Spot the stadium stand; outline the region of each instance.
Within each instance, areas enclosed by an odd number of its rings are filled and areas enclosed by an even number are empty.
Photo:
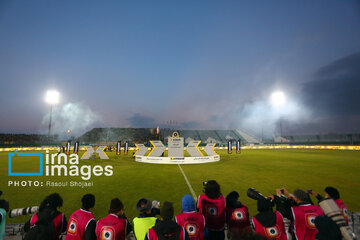
[[[31,134],[0,134],[0,147],[6,147],[10,146],[12,147],[25,146],[32,145],[30,146],[51,145],[56,145],[60,143],[58,135],[53,135],[47,136],[49,135]]]
[[[144,128],[95,128],[80,136],[77,140],[82,144],[97,144],[110,143],[108,142],[115,143],[118,141],[141,142],[146,142],[152,139],[150,129]]]
[[[246,142],[254,144],[261,144],[261,141],[259,140],[255,137],[238,129],[235,131],[244,138]]]
[[[292,135],[282,136],[282,138],[287,140],[289,141],[283,141],[281,142],[285,142],[293,144],[303,144],[312,145],[316,144],[339,145],[359,145],[360,143],[360,134],[339,134],[331,133],[333,134],[329,134],[307,135]],[[275,144],[276,143],[280,142],[275,140]]]
[[[156,130],[149,128],[94,128],[83,135],[77,139],[81,144],[113,144],[117,141],[142,142],[146,143],[150,140],[158,139],[159,136],[155,135],[154,132]],[[192,140],[201,140],[203,145],[209,142],[225,145],[228,140],[236,140],[240,139],[244,144],[261,144],[261,141],[250,135],[242,131],[238,130],[178,130],[181,137],[184,137],[186,143]],[[165,140],[164,143],[167,143],[167,139],[172,135],[172,133],[177,130],[171,129],[160,129],[160,139]]]
[[[156,130],[153,128],[94,128],[76,139],[83,145],[87,144],[92,145],[116,145],[117,141],[129,142],[131,147],[136,143],[145,143],[146,146],[149,146],[149,140],[161,139],[166,144],[168,139],[174,131],[178,131],[181,137],[184,137],[186,144],[193,140],[201,140],[203,145],[210,143],[216,143],[221,146],[225,146],[228,140],[241,140],[243,145],[279,144],[300,145],[360,145],[360,133],[346,134],[327,134],[291,135],[277,136],[272,139],[265,140],[263,141],[245,131],[239,129],[229,130],[179,130],[167,128],[160,129],[160,136],[156,135]],[[0,134],[0,147],[15,147],[61,145],[61,141],[58,135],[24,134]]]
[[[203,145],[209,142],[215,142],[221,145],[225,145],[228,140],[241,140],[243,145],[278,144],[309,145],[323,144],[330,145],[360,145],[360,134],[336,134],[292,135],[278,136],[263,142],[258,138],[240,129],[228,130],[180,130],[165,128],[160,130],[160,139],[166,144],[168,139],[174,131],[178,131],[181,137],[184,137],[186,144],[192,140],[201,140]],[[78,138],[81,144],[110,144],[114,145],[117,141],[129,141],[130,143],[137,142],[148,144],[149,140],[159,139],[159,137],[154,134],[155,129],[147,128],[94,128]]]

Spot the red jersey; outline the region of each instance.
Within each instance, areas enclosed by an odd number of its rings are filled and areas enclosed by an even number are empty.
[[[342,212],[343,215],[348,225],[349,221],[348,216],[348,211],[346,206],[344,202],[338,199],[339,200],[335,200],[335,202]]]
[[[88,211],[81,209],[79,209],[72,214],[69,219],[67,229],[67,233],[65,239],[66,240],[84,240],[85,238],[85,231],[90,221],[95,219],[92,213]]]
[[[316,217],[324,214],[319,206],[308,204],[303,205],[295,206],[291,207],[294,220],[293,224],[294,230],[295,235],[297,240],[311,240],[315,239],[315,236],[318,232],[315,226],[314,222]]]
[[[54,234],[55,232],[54,238],[55,240],[59,239],[59,237],[61,233],[63,228],[64,219],[64,215],[63,213],[59,213],[55,218],[54,217],[52,221],[54,225]],[[38,221],[38,217],[36,212],[31,218],[30,222],[30,226],[32,226]]]
[[[175,218],[176,222],[187,231],[188,235],[191,240],[203,240],[203,234],[205,226],[205,219],[203,215],[199,213],[195,212],[185,212],[178,214]]]
[[[252,218],[253,223],[254,227],[254,231],[259,234],[266,237],[267,239],[271,239],[271,240],[275,239],[282,240],[286,240],[288,239],[287,236],[285,229],[283,218],[281,214],[277,211],[275,212],[276,216],[276,225],[274,226],[269,227],[265,227],[257,221],[255,217]]]
[[[109,215],[102,219],[101,219],[97,222],[96,231],[97,240],[125,240],[126,236],[126,230],[127,220],[123,218],[119,218],[117,215],[113,214],[109,214]]]
[[[249,216],[248,208],[243,203],[241,208],[235,208],[237,209],[226,207],[226,221],[230,230],[238,231],[243,232],[251,232]]]
[[[148,240],[159,240],[158,236],[157,236],[155,231],[154,228],[152,228],[147,232],[147,236]],[[181,227],[179,235],[179,240],[185,240],[185,231],[183,227]]]
[[[199,196],[198,203],[198,208],[201,214],[203,214],[205,218],[206,224],[208,229],[214,231],[220,231],[224,229],[225,225],[226,213],[225,215],[226,202],[225,197],[222,195],[215,199],[211,199],[209,198],[204,194],[203,194]]]

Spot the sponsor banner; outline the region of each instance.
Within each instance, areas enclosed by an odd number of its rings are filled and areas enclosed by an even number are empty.
[[[0,148],[0,152],[14,152],[15,150],[20,151],[47,151],[45,150],[52,151],[57,151],[59,150],[59,146],[56,146],[52,147],[23,147],[5,148]],[[82,151],[86,151],[87,149],[83,146],[78,148],[80,149],[78,150]],[[134,147],[129,147],[128,150],[132,151],[137,149]],[[124,147],[121,147],[121,150],[124,150]],[[72,150],[75,148],[71,147],[70,150]],[[149,151],[152,148],[148,148]]]
[[[242,146],[242,149],[297,149],[311,149],[338,150],[353,150],[360,151],[360,146],[343,146],[321,145],[311,145],[313,146],[307,145],[275,145],[271,146]],[[45,150],[54,151],[58,151],[59,147],[57,146],[53,146],[55,147],[24,147],[4,148],[0,148],[0,152],[12,152],[16,150],[19,151],[47,151]],[[215,150],[226,150],[229,148],[225,147],[214,147]],[[128,150],[132,151],[137,150],[136,147],[128,147]],[[82,151],[86,151],[85,147],[78,148]],[[204,147],[199,147],[197,148],[204,151]],[[232,149],[236,149],[235,145],[234,147],[233,145]],[[124,150],[124,147],[121,147],[121,150]],[[152,148],[148,148],[149,151]],[[73,147],[70,148],[73,149]],[[168,150],[168,148],[165,149]],[[186,149],[185,147],[184,150]]]
[[[220,156],[218,155],[212,155],[214,156],[209,156],[189,157],[158,157],[140,156],[136,156],[135,159],[138,162],[148,163],[159,164],[198,164],[214,162],[220,161]]]
[[[184,157],[184,138],[177,137],[173,137],[169,139],[168,144],[168,156],[173,157]]]
[[[275,145],[273,146],[246,146],[241,148],[244,149],[307,149],[326,150],[355,150],[360,151],[360,146],[342,146],[322,145]]]
[[[116,154],[119,155],[121,154],[121,141],[118,141],[116,147]]]
[[[228,140],[228,154],[231,154],[232,152],[233,147],[232,144],[232,140]]]
[[[130,142],[126,141],[124,147],[124,155],[128,155],[129,147],[129,143]]]

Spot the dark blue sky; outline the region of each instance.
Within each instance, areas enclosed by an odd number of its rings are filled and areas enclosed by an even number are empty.
[[[65,132],[68,127],[78,134],[93,127],[154,127],[170,120],[178,121],[178,128],[245,128],[257,133],[262,127],[275,132],[279,118],[283,120],[287,132],[348,132],[359,131],[360,119],[359,98],[346,99],[349,94],[358,95],[360,72],[351,72],[346,85],[341,84],[343,77],[336,78],[329,68],[343,59],[355,69],[359,69],[360,35],[360,1],[147,1],[23,1],[1,0],[0,8],[0,132],[22,132],[31,133],[46,132],[49,107],[44,101],[44,95],[47,89],[57,89],[61,94],[61,102],[54,110],[54,131]],[[275,89],[284,91],[291,107],[288,111],[269,115],[268,97]],[[346,104],[355,106],[348,111],[335,111]],[[337,91],[342,87],[350,90],[345,96]],[[326,77],[331,79],[333,87],[321,88],[328,83]],[[320,74],[326,78],[322,84],[318,84]],[[321,73],[328,68],[329,74]]]

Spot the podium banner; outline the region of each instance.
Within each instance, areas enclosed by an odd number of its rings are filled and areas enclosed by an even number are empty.
[[[140,156],[136,156],[135,159],[138,162],[146,163],[159,164],[198,164],[216,162],[220,160],[220,156],[218,155],[215,155],[211,156],[191,157],[158,157]]]

